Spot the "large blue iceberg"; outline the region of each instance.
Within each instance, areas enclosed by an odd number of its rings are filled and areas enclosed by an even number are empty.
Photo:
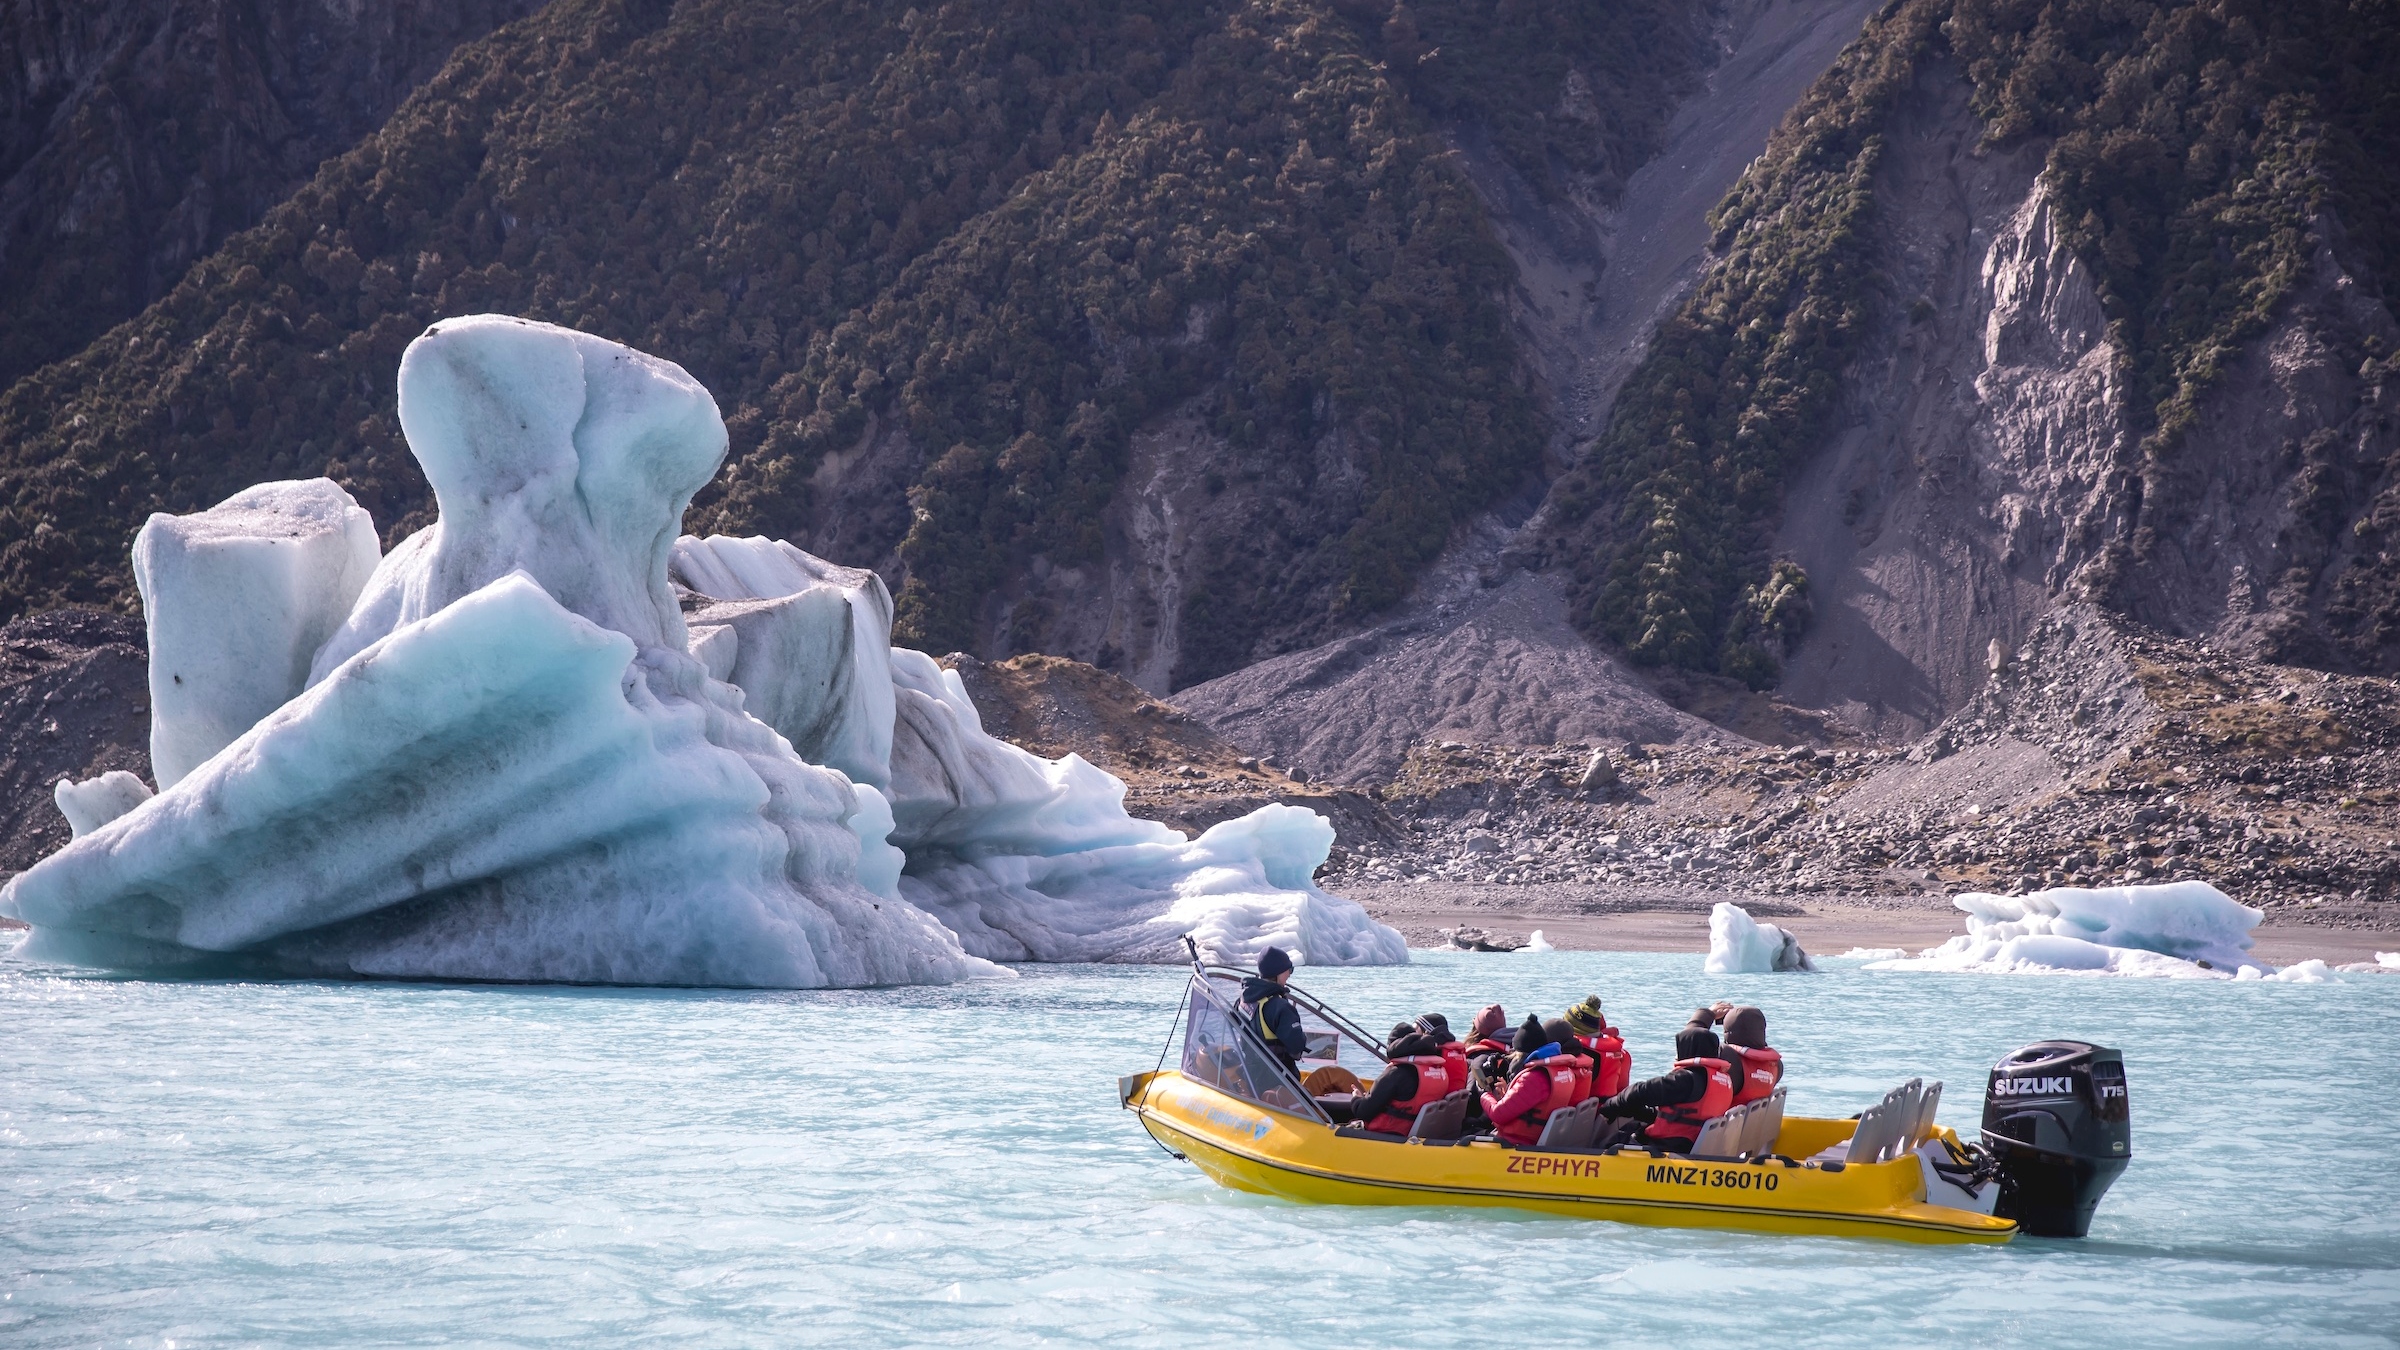
[[[1243,960],[1275,942],[1320,965],[1404,962],[1401,936],[1311,883],[1333,832],[1314,812],[1273,805],[1193,839],[1124,812],[1122,783],[1077,757],[1046,761],[985,734],[954,673],[889,642],[891,599],[874,573],[832,566],[778,540],[677,537],[684,508],[721,462],[727,438],[713,398],[677,366],[587,335],[509,317],[438,322],[406,350],[398,381],[401,425],[437,496],[440,519],[380,558],[367,514],[327,480],[258,485],[194,517],[153,516],[134,548],[151,638],[155,796],[128,774],[58,788],[77,838],[0,890],[0,910],[33,925],[28,955],[113,968],[432,978],[803,987],[938,982],[1002,973],[996,960],[1174,960],[1188,932],[1218,959]]]

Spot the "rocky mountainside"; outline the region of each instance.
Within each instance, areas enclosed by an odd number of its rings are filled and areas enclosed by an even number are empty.
[[[1127,777],[1143,806],[1199,829],[1219,805],[1299,792],[1345,813],[1345,877],[1597,886],[1686,875],[1695,856],[1757,887],[1899,889],[2193,869],[2247,895],[2376,896],[2392,874],[2383,696],[2400,670],[2400,79],[2400,25],[2371,0],[1638,0],[1220,0],[1198,5],[562,0],[460,48],[389,120],[196,265],[138,317],[0,393],[0,615],[80,602],[131,609],[124,544],[150,509],[192,510],[260,478],[332,474],[399,537],[425,522],[426,493],[398,437],[389,381],[399,346],[438,315],[499,308],[581,327],[676,357],[720,396],[734,452],[689,522],[700,531],[773,533],[891,579],[904,640],[956,658],[987,715],[1045,754],[1077,749]],[[1616,834],[1606,859],[1532,842]],[[1583,783],[1597,752],[1623,787]]]
[[[141,623],[122,615],[69,608],[21,618],[0,627],[0,877],[21,870],[68,841],[69,826],[52,801],[52,786],[62,777],[85,780],[119,769],[150,779],[146,640]]]
[[[2392,162],[2394,31],[2367,6],[2206,7],[2112,3],[2079,11],[1931,1],[1884,6],[1824,74],[1800,80],[1780,129],[1725,126],[1705,88],[1679,112],[1670,152],[1636,174],[1631,201],[1662,166],[1734,162],[1717,208],[1653,221],[1631,238],[1591,216],[1603,276],[1675,278],[1605,343],[1606,307],[1565,305],[1584,325],[1523,323],[1528,345],[1551,368],[1584,361],[1592,403],[1562,405],[1561,422],[1588,429],[1538,508],[1498,514],[1458,537],[1399,619],[1176,695],[1220,725],[1311,768],[1382,780],[1409,745],[1446,735],[1477,744],[1541,746],[1562,721],[1541,695],[1519,696],[1506,612],[1547,591],[1542,609],[1607,640],[1587,657],[1576,727],[1651,739],[1663,725],[1659,700],[1772,744],[1884,744],[1919,737],[1977,696],[1992,670],[2055,608],[2092,600],[2120,620],[2272,662],[2389,675],[2400,660],[2391,539],[2400,469],[2390,441]],[[1553,231],[1506,234],[1523,277],[1555,274],[1559,264],[1527,247]],[[1794,11],[1762,6],[1747,32],[1794,32]],[[1430,620],[1457,629],[1440,644],[1405,640]],[[1511,724],[1474,715],[1479,699],[1524,714]],[[1737,21],[1722,70],[1742,69],[1745,43]]]
[[[440,68],[453,49],[535,9],[542,0],[417,0],[372,4],[306,0],[23,0],[0,9],[0,388],[84,345],[161,297],[193,264],[290,195],[327,157],[341,153],[383,124],[405,95]]]
[[[1463,520],[1542,481],[1543,415],[1508,324],[1509,263],[1441,131],[1460,124],[1541,199],[1614,201],[1710,58],[1715,6],[1693,0],[1220,1],[1207,4],[784,4],[761,0],[564,0],[461,50],[389,123],[200,265],[143,316],[0,397],[0,613],[69,601],[128,605],[123,545],[146,510],[196,508],[258,478],[330,473],[398,535],[424,523],[427,498],[392,419],[390,372],[400,346],[435,316],[495,308],[581,327],[677,358],[718,393],[735,441],[727,470],[693,508],[696,530],[773,533],[892,575],[903,637],[938,650],[1059,650],[1168,687],[1349,626],[1395,603]]]

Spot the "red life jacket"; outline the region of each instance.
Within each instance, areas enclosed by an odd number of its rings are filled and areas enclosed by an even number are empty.
[[[1693,1102],[1659,1108],[1654,1122],[1645,1133],[1652,1138],[1675,1138],[1696,1139],[1705,1123],[1722,1115],[1733,1106],[1734,1084],[1730,1070],[1723,1060],[1712,1058],[1680,1060],[1672,1067],[1679,1069],[1698,1067],[1707,1072],[1707,1088],[1702,1097]]]
[[[1577,1037],[1578,1041],[1597,1055],[1598,1061],[1592,1092],[1594,1097],[1606,1098],[1623,1091],[1630,1083],[1631,1059],[1616,1028],[1607,1027],[1595,1035]]]
[[[1549,1098],[1513,1121],[1494,1127],[1502,1139],[1523,1146],[1529,1146],[1537,1142],[1550,1114],[1566,1109],[1589,1095],[1591,1080],[1589,1061],[1578,1055],[1559,1053],[1527,1064],[1507,1085],[1511,1091],[1526,1074],[1544,1073],[1549,1081]]]
[[[1782,1066],[1779,1052],[1771,1048],[1753,1048],[1725,1045],[1722,1050],[1738,1056],[1743,1061],[1744,1074],[1736,1089],[1733,1104],[1740,1105],[1764,1099],[1772,1093],[1780,1081]]]
[[[1409,1065],[1417,1070],[1418,1089],[1408,1098],[1391,1103],[1384,1112],[1368,1122],[1367,1129],[1390,1133],[1405,1133],[1410,1130],[1418,1111],[1466,1084],[1462,1055],[1456,1077],[1452,1076],[1452,1057],[1446,1054],[1398,1057],[1387,1062],[1389,1066]]]

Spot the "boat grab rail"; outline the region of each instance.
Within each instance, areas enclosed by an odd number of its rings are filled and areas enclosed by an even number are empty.
[[[1314,1014],[1340,1035],[1353,1042],[1381,1061],[1388,1062],[1382,1043],[1363,1028],[1316,997],[1295,985],[1286,985],[1284,991],[1286,997],[1303,1009]],[[1203,964],[1195,957],[1194,966],[1206,978],[1221,978],[1239,981],[1248,978],[1252,973],[1235,967]]]

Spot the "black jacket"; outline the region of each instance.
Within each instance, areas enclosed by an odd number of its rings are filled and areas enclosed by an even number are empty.
[[[1708,1076],[1704,1066],[1672,1068],[1668,1073],[1629,1085],[1625,1090],[1601,1102],[1599,1114],[1619,1118],[1652,1112],[1661,1107],[1680,1105],[1700,1100],[1707,1092]]]
[[[1391,1064],[1379,1076],[1368,1096],[1351,1107],[1351,1119],[1363,1123],[1373,1120],[1393,1103],[1415,1096],[1419,1087],[1419,1072],[1415,1065]],[[1420,1033],[1393,1039],[1384,1049],[1385,1056],[1395,1058],[1440,1054],[1440,1042],[1430,1035]]]
[[[1296,1068],[1297,1062],[1306,1049],[1306,1035],[1297,1008],[1285,995],[1282,987],[1273,981],[1252,975],[1244,981],[1239,1010],[1251,1032],[1259,1036],[1287,1066]]]

